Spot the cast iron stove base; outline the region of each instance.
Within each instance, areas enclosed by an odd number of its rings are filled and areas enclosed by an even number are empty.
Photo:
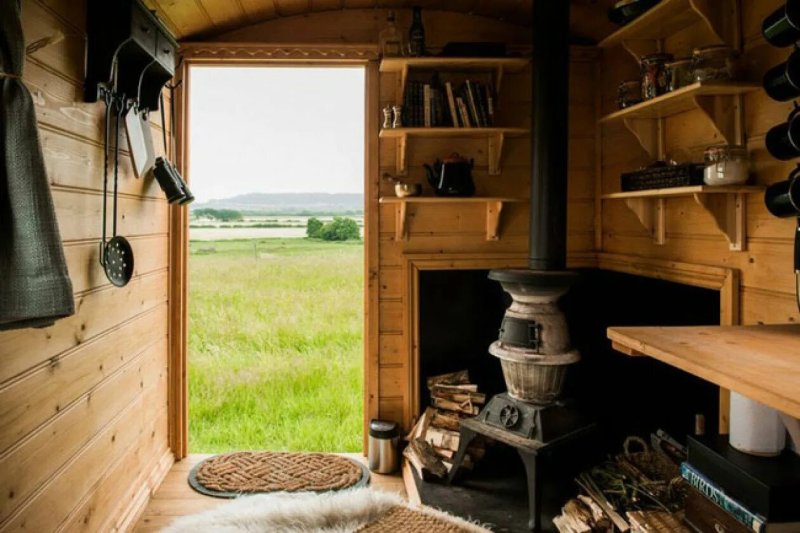
[[[586,451],[592,449],[594,443],[589,441],[596,433],[597,425],[573,406],[561,403],[542,405],[532,404],[511,398],[506,392],[493,397],[478,417],[461,421],[459,449],[454,459],[448,480],[452,483],[457,477],[466,451],[473,439],[481,435],[515,448],[522,459],[527,474],[529,529],[535,532],[542,531],[542,518],[543,480],[548,477],[547,486],[559,486],[568,490],[572,485],[573,478],[581,469],[581,463],[592,455]],[[555,495],[558,499],[564,496]]]

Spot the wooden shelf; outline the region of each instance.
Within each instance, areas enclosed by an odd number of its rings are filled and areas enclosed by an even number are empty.
[[[515,137],[528,135],[530,130],[526,128],[500,127],[486,128],[461,128],[445,127],[443,128],[406,128],[384,129],[380,131],[379,138],[396,139],[396,175],[403,175],[407,174],[407,142],[409,137],[430,138],[483,138],[487,139],[488,171],[489,175],[499,175],[501,171],[501,162],[505,137]]]
[[[496,94],[499,94],[504,73],[519,72],[527,67],[531,61],[527,58],[514,57],[480,58],[454,57],[401,57],[397,58],[382,58],[379,68],[380,72],[391,73],[400,73],[399,86],[399,95],[404,94],[409,69],[448,71],[461,72],[488,72],[493,73]]]
[[[630,356],[649,356],[720,386],[729,389],[774,408],[794,418],[800,418],[800,325],[784,325],[675,327],[613,327],[608,329],[607,335],[615,349]]]
[[[683,30],[688,27],[699,23],[704,31],[704,44],[732,44],[731,37],[726,35],[724,20],[724,12],[735,12],[730,4],[733,0],[717,0],[713,2],[702,0],[662,0],[661,2],[630,23],[624,26],[601,41],[598,47],[605,48],[621,45],[638,61],[642,56],[661,51],[660,41]]]
[[[404,198],[394,197],[381,197],[378,203],[396,206],[395,217],[396,240],[406,240],[408,236],[408,204],[440,204],[465,203],[470,204],[481,203],[486,205],[486,240],[495,241],[500,239],[499,230],[501,213],[505,204],[525,202],[525,199],[492,197],[408,197]]]
[[[622,121],[652,158],[663,159],[663,127],[660,120],[691,110],[700,110],[717,134],[718,138],[713,144],[743,144],[742,129],[736,118],[741,113],[739,99],[743,94],[761,89],[760,85],[748,82],[698,82],[693,84],[607,115],[600,119],[601,124]]]
[[[663,245],[666,240],[666,214],[665,203],[668,198],[683,197],[692,197],[698,205],[712,216],[719,230],[727,238],[731,251],[742,251],[746,249],[746,194],[762,192],[764,188],[757,186],[692,186],[662,189],[613,193],[603,195],[601,199],[608,200],[621,199],[636,216],[640,223],[652,236],[656,244]]]

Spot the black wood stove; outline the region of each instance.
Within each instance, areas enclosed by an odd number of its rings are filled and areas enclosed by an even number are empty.
[[[503,319],[498,340],[492,343],[488,351],[500,359],[507,392],[494,396],[476,418],[462,421],[460,428],[461,438],[449,480],[457,480],[460,465],[471,441],[480,434],[515,448],[523,460],[527,476],[530,530],[540,531],[542,527],[541,502],[546,483],[544,467],[556,464],[577,464],[577,460],[562,461],[556,456],[585,448],[596,427],[577,407],[560,399],[568,367],[579,361],[580,355],[572,346],[565,318],[557,303],[576,281],[577,274],[566,269],[566,233],[569,72],[570,55],[569,38],[569,2],[558,0],[535,0],[533,4],[533,41],[532,68],[533,76],[532,159],[529,270],[497,270],[490,272],[489,277],[499,282],[513,300]],[[554,471],[551,467],[546,475],[558,477],[569,485],[575,472],[565,469]]]

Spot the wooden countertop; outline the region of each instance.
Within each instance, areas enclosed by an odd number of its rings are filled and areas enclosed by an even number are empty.
[[[800,418],[800,325],[787,324],[783,325],[670,327],[612,327],[607,329],[607,335],[616,350],[631,356],[646,355],[772,407],[796,418]]]

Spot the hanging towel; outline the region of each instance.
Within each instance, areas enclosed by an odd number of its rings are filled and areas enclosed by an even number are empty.
[[[49,326],[56,320],[74,314],[74,303],[71,283],[69,279],[37,130],[36,118],[30,93],[21,80],[25,51],[20,15],[20,0],[0,0],[0,330]]]

